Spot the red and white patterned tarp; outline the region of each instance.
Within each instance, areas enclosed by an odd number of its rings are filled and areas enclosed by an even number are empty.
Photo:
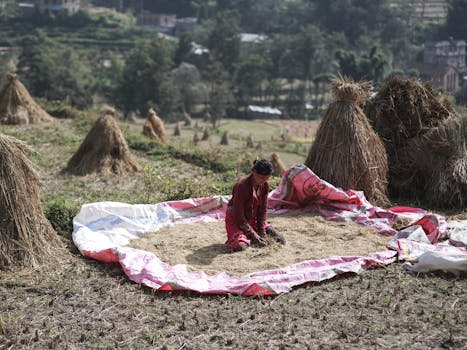
[[[168,265],[151,252],[127,247],[130,241],[172,225],[223,220],[225,216],[226,205],[230,196],[214,196],[210,197],[165,202],[154,204],[141,204],[133,205],[115,202],[102,202],[83,205],[79,213],[74,219],[73,241],[84,255],[101,261],[119,263],[130,280],[158,290],[166,291],[179,290],[187,290],[209,294],[272,295],[290,291],[293,287],[312,281],[322,281],[347,272],[358,273],[371,266],[386,265],[395,261],[397,252],[393,250],[372,253],[367,256],[333,256],[325,259],[305,261],[273,270],[259,271],[242,276],[232,276],[224,272],[216,275],[208,275],[201,271],[193,272],[188,270],[186,265]],[[331,220],[349,220],[377,228],[379,233],[388,235],[388,240],[398,232],[391,227],[394,221],[402,218],[409,219],[412,225],[418,225],[423,229],[430,244],[435,243],[445,230],[445,221],[443,217],[418,208],[396,207],[387,210],[374,206],[365,199],[363,192],[350,190],[344,191],[322,180],[304,165],[298,164],[285,171],[278,187],[269,194],[269,204],[268,213],[279,215],[292,212],[316,212]]]

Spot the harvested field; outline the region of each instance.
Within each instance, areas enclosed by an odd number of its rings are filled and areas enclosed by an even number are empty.
[[[281,127],[281,133],[288,135],[294,138],[303,139],[314,139],[319,125],[321,120],[312,120],[308,121],[302,120],[265,120],[264,123]]]
[[[71,241],[71,226],[60,233],[67,249],[59,264],[44,264],[38,268],[0,272],[0,349],[277,349],[460,349],[466,344],[465,326],[467,321],[465,292],[467,288],[465,276],[431,273],[418,275],[409,273],[398,263],[366,271],[359,275],[347,275],[321,283],[311,283],[276,297],[246,297],[226,295],[199,295],[191,293],[159,293],[129,281],[118,264],[105,264],[83,257]],[[41,197],[45,208],[64,200],[78,206],[87,203],[107,200],[134,203],[151,203],[174,198],[178,199],[209,194],[224,194],[229,192],[236,177],[235,171],[220,172],[173,157],[164,145],[151,155],[148,148],[139,147],[142,141],[141,125],[121,123],[121,128],[137,161],[145,168],[144,172],[131,175],[105,177],[92,175],[76,177],[59,172],[77,149],[92,125],[79,120],[63,120],[48,125],[0,126],[0,132],[24,141],[33,148],[32,161],[37,168],[42,185]],[[243,144],[237,133],[228,134],[231,142],[224,152]],[[258,139],[264,130],[252,121],[249,131],[257,132],[254,137]],[[450,211],[448,216],[467,219],[466,212]],[[59,216],[67,213],[59,205],[54,221],[65,220]],[[192,139],[191,129],[182,128],[182,138]],[[218,145],[223,132],[211,137],[209,142]],[[170,143],[179,150],[188,152],[181,143]],[[293,160],[281,156],[286,166]],[[236,125],[230,120],[229,128],[234,129]],[[248,123],[241,121],[247,131]]]

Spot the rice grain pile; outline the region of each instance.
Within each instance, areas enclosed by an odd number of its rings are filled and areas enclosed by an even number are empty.
[[[226,234],[224,221],[205,223],[182,224],[163,229],[137,240],[130,242],[130,246],[152,252],[161,260],[172,265],[181,264],[187,264],[190,270],[201,270],[209,274],[225,272],[231,275],[242,275],[257,271],[285,267],[291,264],[313,259],[320,259],[332,256],[353,256],[368,255],[369,252],[386,251],[385,245],[390,238],[378,234],[376,229],[364,226],[351,222],[340,222],[328,221],[320,216],[309,214],[272,216],[267,219],[271,224],[285,235],[287,242],[284,246],[270,240],[268,246],[262,248],[256,247],[251,247],[244,251],[232,253],[225,246]]]

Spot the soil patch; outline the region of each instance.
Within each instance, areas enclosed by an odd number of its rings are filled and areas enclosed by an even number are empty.
[[[291,264],[313,259],[320,259],[332,256],[356,256],[367,255],[372,252],[388,250],[385,246],[389,238],[378,234],[375,228],[363,226],[352,222],[341,222],[327,221],[323,217],[312,214],[270,216],[268,221],[286,236],[287,244],[283,246],[270,240],[265,248],[251,247],[245,251],[232,253],[225,246],[226,235],[224,221],[176,225],[147,235],[130,243],[131,247],[153,252],[159,259],[172,265],[185,264],[192,270],[202,270],[208,274],[215,274],[223,271],[231,275],[242,275],[257,271],[284,267]]]

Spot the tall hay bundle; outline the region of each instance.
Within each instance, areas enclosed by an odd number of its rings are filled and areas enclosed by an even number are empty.
[[[15,74],[7,74],[7,83],[0,93],[0,124],[33,124],[53,121],[55,119],[51,116],[35,102],[25,87],[19,80]]]
[[[254,148],[254,144],[253,139],[251,134],[247,136],[246,141],[246,147],[249,148]]]
[[[220,143],[222,145],[229,145],[229,142],[228,133],[229,132],[225,131],[222,136]]]
[[[15,266],[26,267],[34,267],[56,258],[60,240],[43,212],[39,194],[39,179],[27,157],[29,149],[24,143],[14,138],[0,134],[0,261],[0,270]]]
[[[184,112],[184,125],[187,126],[191,126],[193,124],[193,120],[190,115],[186,112]]]
[[[281,176],[285,169],[285,167],[283,163],[278,154],[274,152],[271,156],[271,162],[273,167],[273,171],[272,175],[275,176]]]
[[[206,141],[209,140],[210,135],[209,128],[207,127],[205,127],[203,133],[202,137],[202,141]]]
[[[179,123],[178,122],[175,126],[174,131],[174,136],[181,136],[181,132]]]
[[[133,111],[131,111],[128,116],[128,121],[132,123],[138,123],[138,119],[137,114]]]
[[[141,167],[133,160],[127,143],[117,123],[112,114],[107,113],[101,117],[96,121],[77,151],[69,161],[64,171],[72,173],[76,175],[85,175],[93,173],[104,174],[110,173],[119,174],[131,173],[140,171]]]
[[[386,205],[390,202],[387,197],[387,173],[388,169],[386,152],[383,143],[373,129],[360,107],[369,96],[371,85],[368,81],[356,83],[342,79],[334,79],[332,83],[333,93],[336,100],[329,105],[317,131],[316,138],[310,149],[305,164],[323,179],[345,190],[349,189],[362,190],[369,201],[379,205]]]
[[[467,148],[466,144],[467,134],[467,120],[463,120],[455,115],[440,122],[438,126],[431,129],[418,137],[412,138],[409,142],[408,150],[409,159],[414,166],[419,176],[417,182],[420,188],[418,194],[419,198],[423,199],[431,206],[446,208],[465,208],[467,205]]]
[[[196,145],[198,145],[200,141],[200,139],[197,131],[196,130],[193,136],[193,143]]]
[[[413,161],[411,140],[423,135],[439,125],[443,120],[451,118],[455,114],[452,108],[446,101],[442,101],[429,82],[424,84],[417,80],[394,77],[389,80],[378,92],[369,106],[368,115],[376,131],[384,142],[387,151],[389,170],[389,191],[392,196],[410,198],[419,197],[425,187],[424,175],[417,167]]]
[[[153,139],[155,139],[164,144],[168,144],[168,136],[163,122],[157,115],[154,109],[150,108],[148,112],[148,117],[143,127],[143,134]]]
[[[153,127],[153,126],[152,122],[148,119],[147,119],[144,124],[143,127],[142,134],[147,137],[157,141],[158,142],[160,142],[160,140]]]

